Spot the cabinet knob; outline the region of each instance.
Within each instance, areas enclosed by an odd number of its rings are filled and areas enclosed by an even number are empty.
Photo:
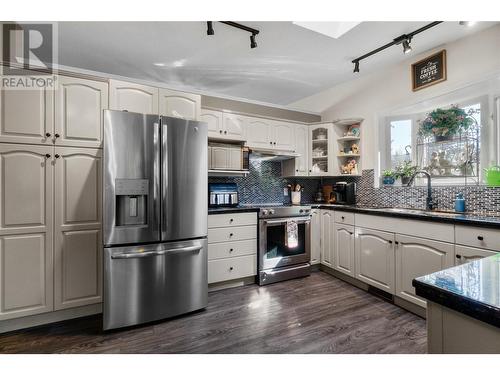
[[[45,153],[45,158],[48,159],[49,159],[51,155],[47,153],[46,155]]]
[[[459,259],[461,259],[461,255],[457,254],[456,253],[456,258]]]
[[[276,142],[272,143],[275,145],[276,145]]]
[[[229,269],[231,272],[233,269],[232,265]]]
[[[233,233],[232,233],[229,234],[231,238],[233,235]]]
[[[390,245],[391,244],[394,242],[391,240],[388,241]]]
[[[233,252],[234,249],[232,248],[231,247],[229,251],[232,252]]]
[[[479,241],[483,241],[484,239],[484,237],[482,236],[477,236],[477,238]]]
[[[230,223],[231,223],[235,220],[233,218],[230,218]]]
[[[54,155],[57,160],[60,156],[59,154],[58,154],[56,154]]]
[[[297,170],[296,168],[296,172],[299,172],[298,168]]]
[[[313,170],[309,170],[309,173],[313,172],[311,171]]]
[[[51,133],[47,132],[46,134],[45,132],[45,135],[47,138],[51,136]]]
[[[224,133],[222,132],[224,131],[220,130],[220,134]]]
[[[342,218],[340,219],[345,220],[345,217],[343,216],[340,217]]]
[[[55,138],[59,138],[61,136],[57,133],[53,136],[55,136]]]
[[[271,140],[270,142],[271,146],[273,143]]]
[[[227,134],[227,131],[224,131],[224,134]]]

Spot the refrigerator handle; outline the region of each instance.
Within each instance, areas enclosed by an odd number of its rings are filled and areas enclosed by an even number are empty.
[[[160,191],[161,182],[160,173],[160,149],[159,151],[160,131],[159,122],[154,121],[153,125],[154,137],[153,141],[154,149],[154,158],[153,162],[154,174],[153,172],[154,179],[153,198],[154,206],[153,211],[155,227],[161,232],[160,224],[161,212],[161,205],[159,200],[161,192]]]
[[[162,117],[161,134],[161,174],[160,172],[161,180],[161,229],[162,237],[167,233],[168,223],[168,215],[167,215],[169,207],[168,194],[169,185],[168,168],[169,157],[168,152],[168,137],[166,124],[163,123],[163,119]]]
[[[118,253],[111,255],[111,259],[124,259],[143,258],[155,256],[170,255],[185,253],[197,252],[201,250],[203,246],[190,246],[188,247],[178,248],[162,250],[158,251],[150,251],[122,253]]]

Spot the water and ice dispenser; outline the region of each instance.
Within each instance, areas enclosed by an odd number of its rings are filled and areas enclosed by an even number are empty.
[[[149,185],[149,180],[145,179],[115,179],[115,197],[116,201],[115,220],[115,225],[119,227],[130,226],[147,225],[147,214]]]

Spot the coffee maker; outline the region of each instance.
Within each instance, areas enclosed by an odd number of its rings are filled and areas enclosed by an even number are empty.
[[[356,203],[356,184],[353,182],[338,182],[333,185],[333,190],[336,196],[336,204],[352,205]]]

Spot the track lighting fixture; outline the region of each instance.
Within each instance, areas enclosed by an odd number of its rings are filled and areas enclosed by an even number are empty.
[[[212,21],[207,21],[207,35],[214,35],[214,31]]]
[[[355,65],[353,72],[355,73],[359,73],[359,61],[353,61],[353,62]]]
[[[355,64],[354,73],[359,72],[359,62],[364,59],[384,50],[392,46],[401,44],[403,47],[403,52],[406,54],[412,51],[410,44],[414,36],[439,24],[444,21],[434,21],[410,33],[402,35],[396,38],[391,42],[384,45],[357,58],[351,61]]]
[[[256,35],[254,34],[253,33],[250,37],[250,44],[251,48],[256,48],[257,46],[257,44],[255,38]]]
[[[246,31],[251,33],[250,38],[250,46],[252,49],[257,47],[256,39],[256,35],[259,34],[259,30],[231,21],[221,21],[219,22],[235,28]],[[214,21],[207,21],[207,35],[214,35],[213,22]]]

